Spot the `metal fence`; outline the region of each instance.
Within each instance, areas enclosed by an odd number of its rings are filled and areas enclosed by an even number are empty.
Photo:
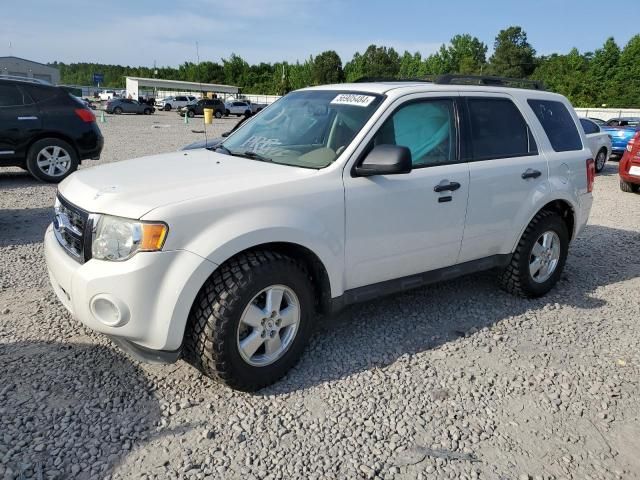
[[[579,117],[590,117],[599,118],[603,120],[608,120],[612,118],[623,117],[640,117],[640,109],[626,109],[604,108],[574,108]]]

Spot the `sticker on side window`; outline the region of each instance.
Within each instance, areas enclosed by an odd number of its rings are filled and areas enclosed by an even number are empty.
[[[344,105],[348,105],[366,107],[377,97],[367,95],[357,94],[339,94],[330,102],[331,104]]]

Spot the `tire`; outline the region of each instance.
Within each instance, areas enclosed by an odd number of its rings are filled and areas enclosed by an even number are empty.
[[[169,104],[166,104],[164,107],[164,111],[170,111],[172,108],[173,107]]]
[[[151,109],[147,108],[145,108],[143,112],[145,116],[146,115],[150,115],[152,113]]]
[[[502,289],[515,295],[526,298],[534,298],[542,296],[552,289],[559,279],[562,273],[568,253],[569,235],[566,224],[558,214],[550,211],[540,211],[532,220],[525,230],[516,248],[509,265],[503,269],[499,276],[499,282]],[[541,268],[537,274],[531,274],[532,259],[538,259],[534,252],[534,246],[537,250],[543,246],[539,242],[546,234],[551,234],[552,245],[557,247],[557,257],[554,265],[553,260],[548,264],[554,266],[548,277],[542,275],[545,267]],[[554,253],[545,253],[550,255],[554,259]]]
[[[604,168],[606,163],[607,156],[607,152],[606,148],[602,148],[598,153],[596,156],[595,161],[595,171],[596,173],[600,173]]]
[[[243,115],[241,114],[235,114],[236,117],[240,117]]]
[[[225,110],[225,116],[229,116],[230,115],[230,111],[228,110],[229,109]]]
[[[27,155],[27,170],[36,178],[42,181],[50,183],[57,183],[61,181],[76,170],[79,164],[78,156],[74,148],[68,143],[62,140],[55,138],[47,138],[36,141],[30,148]]]
[[[223,115],[221,111],[220,110],[216,110],[214,114],[215,118],[219,119],[222,118]]]
[[[195,112],[193,110],[189,110],[187,111],[187,115],[189,118],[193,118],[195,116]]]
[[[115,107],[113,111],[114,114],[119,115],[123,113],[123,109],[120,107]]]
[[[279,380],[297,363],[309,338],[314,316],[314,303],[310,278],[304,267],[291,258],[271,251],[257,251],[237,255],[222,265],[205,283],[195,300],[188,318],[183,350],[185,359],[204,374],[235,389],[246,391],[256,391]],[[256,308],[265,296],[264,291],[272,287],[285,289],[284,301],[287,306],[281,309],[282,302],[278,307],[279,313],[270,315],[263,311],[268,305]],[[288,347],[268,363],[267,338],[261,333],[269,328],[280,328],[276,334],[282,345]],[[298,324],[291,335],[291,325],[280,327],[279,314],[298,302]],[[241,349],[240,343],[253,335],[258,345],[247,361],[247,351]],[[256,327],[250,327],[241,320],[249,317],[257,320]],[[248,315],[253,305],[256,316]]]
[[[624,180],[620,180],[620,187],[621,191],[628,193],[637,193],[640,189],[640,185],[636,185],[625,181]]]
[[[244,113],[245,118],[246,117],[250,117],[251,116],[251,112],[250,110],[246,110]]]

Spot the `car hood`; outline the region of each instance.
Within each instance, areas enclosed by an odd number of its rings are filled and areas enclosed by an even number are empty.
[[[204,197],[213,197],[239,193],[292,181],[314,175],[315,170],[294,167],[229,156],[203,149],[164,154],[111,163],[80,170],[71,175],[59,185],[59,193],[70,202],[91,213],[103,213],[130,218],[140,218],[150,211],[159,207]]]

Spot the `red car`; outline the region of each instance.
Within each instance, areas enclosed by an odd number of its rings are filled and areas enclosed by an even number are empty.
[[[619,165],[620,187],[623,192],[634,192],[636,193],[640,191],[640,132],[637,132],[634,136],[628,143]]]

